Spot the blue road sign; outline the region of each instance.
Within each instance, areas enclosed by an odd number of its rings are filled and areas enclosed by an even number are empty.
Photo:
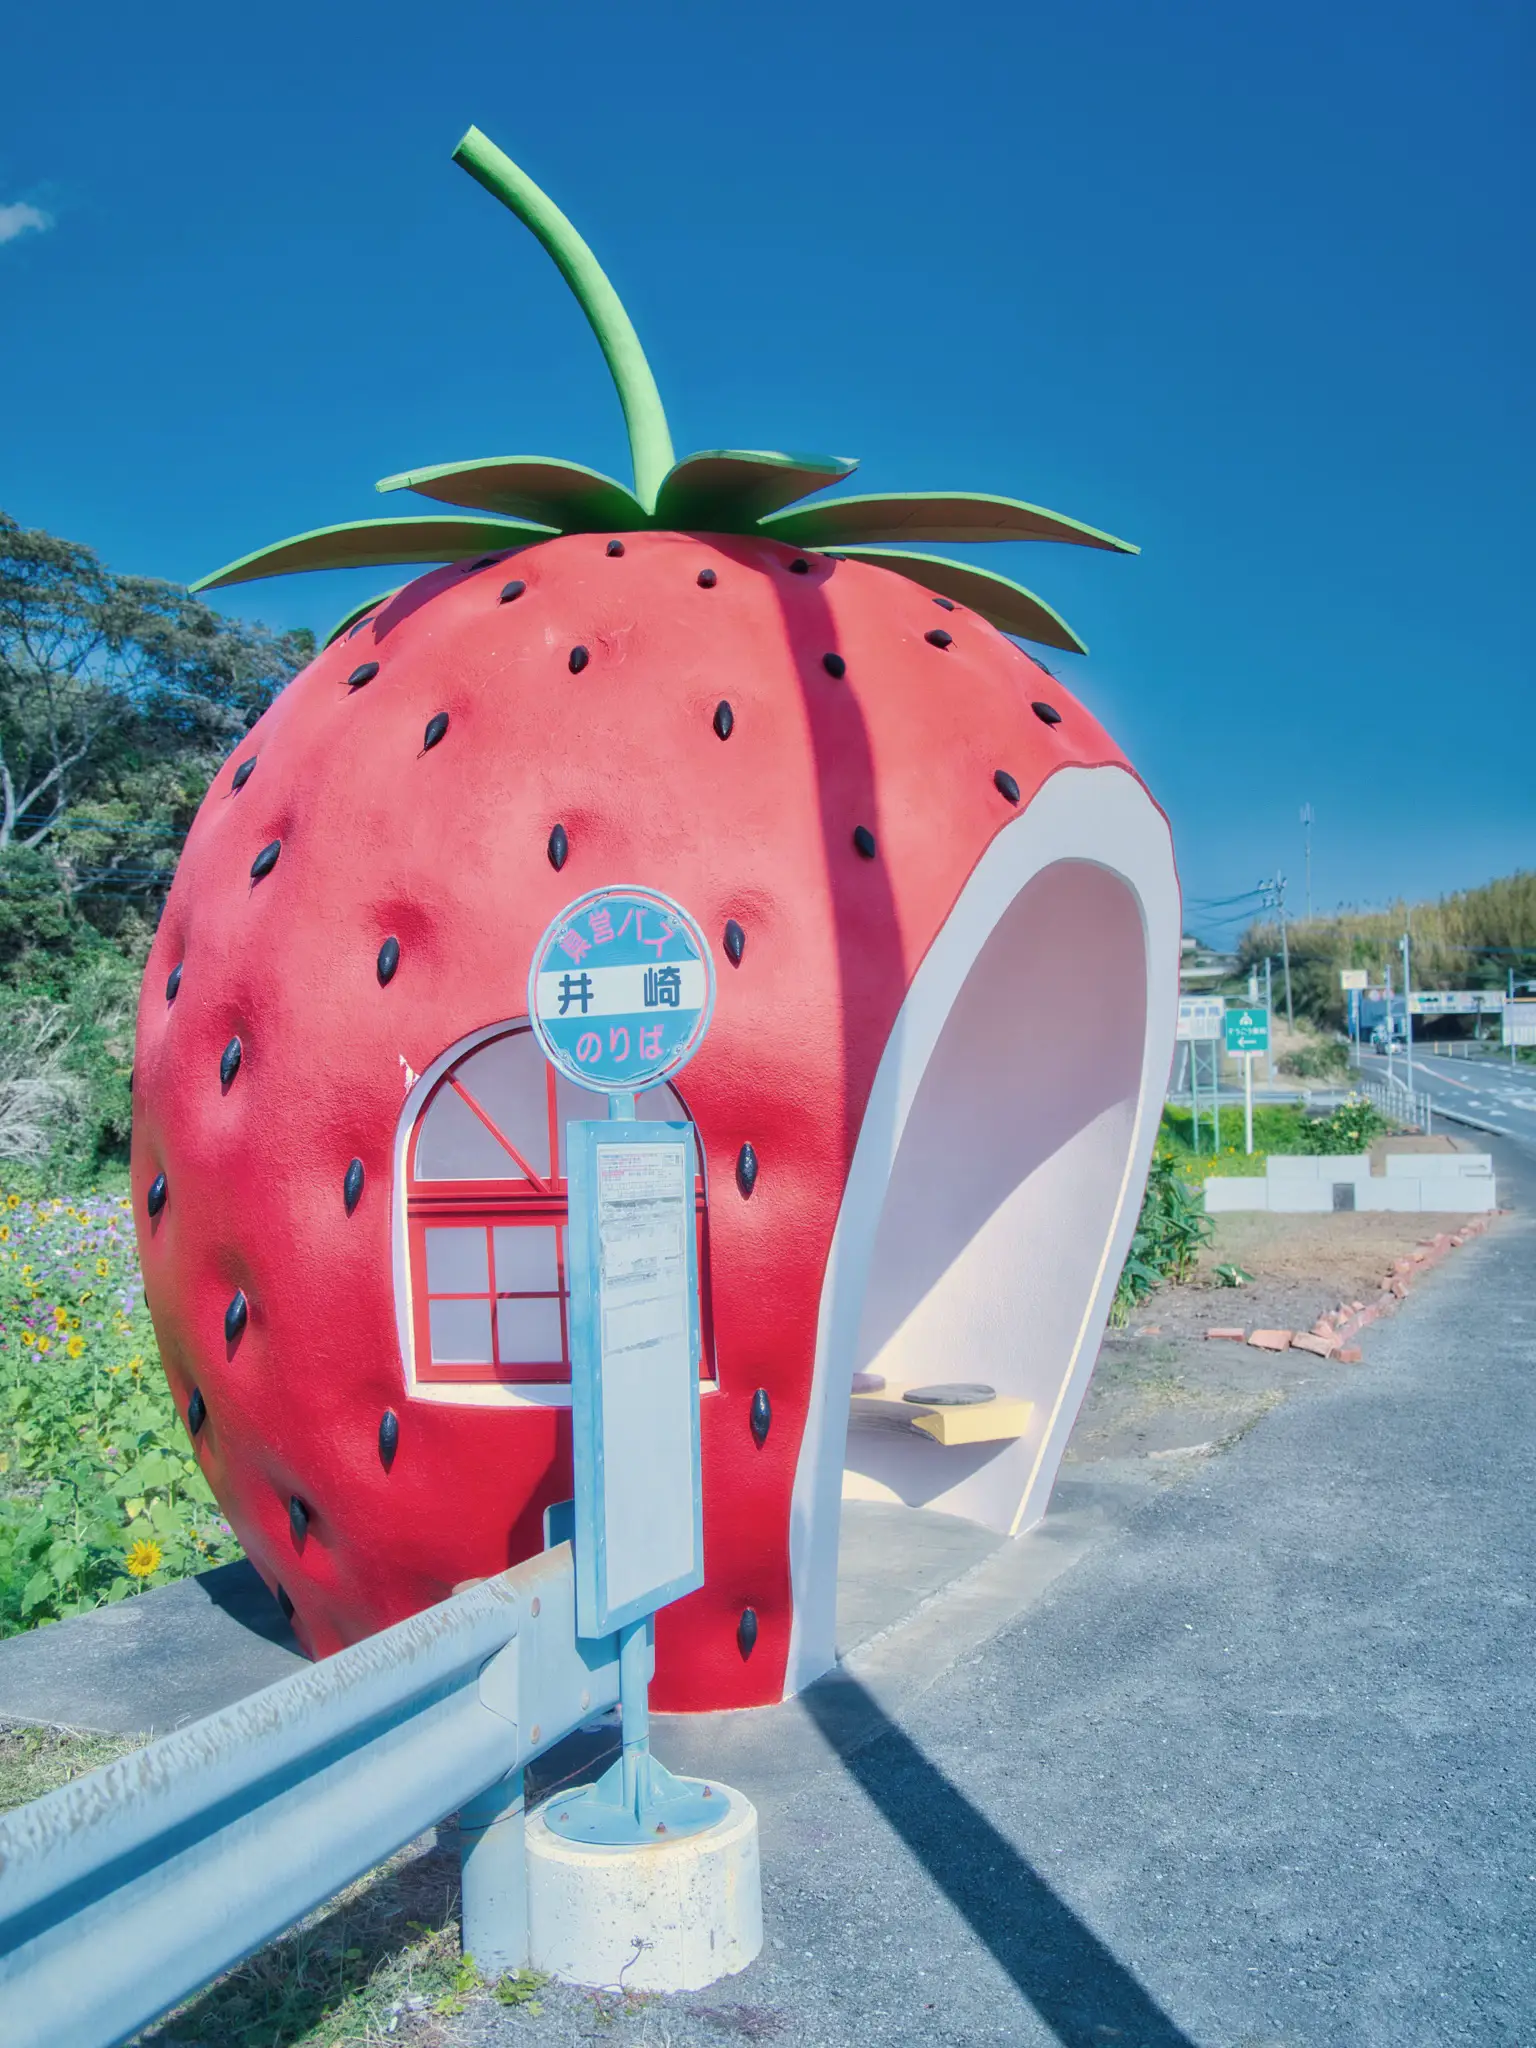
[[[658,891],[622,885],[593,891],[571,903],[552,923],[535,949],[529,984],[529,1015],[547,1059],[580,1086],[614,1094],[631,1094],[651,1086],[681,1068],[698,1048],[710,1021],[714,997],[714,968],[702,931],[682,907]]]

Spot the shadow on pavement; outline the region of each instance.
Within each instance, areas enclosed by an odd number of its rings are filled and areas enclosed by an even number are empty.
[[[885,1713],[871,1694],[843,1669],[833,1686],[808,1688],[801,1701],[859,1786],[1065,2048],[1104,2048],[1111,2042],[1130,2048],[1196,2048],[1192,2041],[1018,1851]],[[855,1707],[868,1738],[849,1754],[845,1749],[850,1705]]]

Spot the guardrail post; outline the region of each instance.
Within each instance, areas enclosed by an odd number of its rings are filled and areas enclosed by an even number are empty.
[[[461,1863],[461,1925],[463,1949],[488,1979],[524,1968],[528,1960],[528,1924],[524,1773],[519,1768],[460,1809],[458,1817]]]

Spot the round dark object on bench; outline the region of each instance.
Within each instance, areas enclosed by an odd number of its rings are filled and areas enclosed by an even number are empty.
[[[945,1383],[907,1390],[901,1398],[909,1404],[936,1407],[961,1407],[986,1403],[996,1399],[996,1390],[992,1386],[981,1383]]]

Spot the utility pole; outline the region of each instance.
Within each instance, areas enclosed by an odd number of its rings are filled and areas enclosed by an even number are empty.
[[[1403,967],[1405,1044],[1405,1061],[1407,1084],[1412,1093],[1413,1051],[1411,996],[1410,934],[1406,930],[1400,943]]]
[[[1313,809],[1311,803],[1306,803],[1301,807],[1300,818],[1304,833],[1305,877],[1305,912],[1308,923],[1312,921],[1313,914],[1312,893],[1311,844],[1311,830],[1313,822]]]
[[[1272,880],[1258,884],[1257,888],[1265,894],[1270,904],[1277,912],[1282,944],[1282,956],[1288,1028],[1294,1030],[1292,987],[1284,897],[1286,878],[1278,869]]]
[[[1266,955],[1264,964],[1265,978],[1265,1001],[1266,1011],[1271,1021],[1267,1062],[1268,1080],[1271,1086],[1275,1081],[1275,1074],[1273,1044],[1273,1002],[1272,979],[1272,955]]]

